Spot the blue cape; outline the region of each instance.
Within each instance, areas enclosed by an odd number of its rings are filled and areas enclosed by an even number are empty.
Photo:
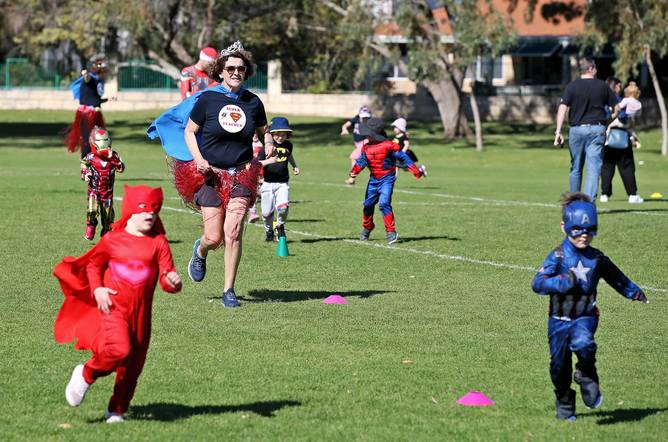
[[[73,95],[73,99],[78,100],[80,99],[80,88],[83,81],[83,76],[82,76],[77,79],[71,83],[70,87],[69,87]],[[96,80],[100,79],[97,75],[91,72],[89,75]]]
[[[218,85],[196,93],[182,102],[166,111],[162,114],[151,124],[147,130],[147,134],[150,139],[159,138],[163,148],[168,155],[176,159],[183,161],[189,161],[193,159],[185,142],[184,133],[191,112],[203,92],[207,91],[211,91],[224,94],[236,100],[243,91],[244,87],[237,93],[233,93],[221,85]]]

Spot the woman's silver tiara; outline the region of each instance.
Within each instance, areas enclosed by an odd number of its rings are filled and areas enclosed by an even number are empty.
[[[245,50],[241,42],[237,40],[237,41],[225,49],[221,50],[220,54],[222,55],[220,56],[228,56],[234,53],[239,53]]]

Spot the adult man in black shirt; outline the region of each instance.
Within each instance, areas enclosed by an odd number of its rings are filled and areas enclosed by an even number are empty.
[[[606,120],[605,106],[617,108],[617,99],[612,91],[605,82],[596,78],[596,65],[592,59],[585,57],[579,60],[580,77],[567,85],[557,112],[557,122],[554,143],[555,147],[563,145],[562,127],[567,111],[569,111],[569,147],[571,158],[571,165],[569,177],[570,192],[580,192],[582,183],[582,172],[586,162],[586,178],[584,192],[595,200],[597,193],[603,155],[603,148],[605,140]]]

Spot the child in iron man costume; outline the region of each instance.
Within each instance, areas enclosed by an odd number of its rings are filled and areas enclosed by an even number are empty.
[[[66,257],[54,268],[54,275],[58,278],[65,299],[55,321],[54,335],[57,343],[76,342],[75,349],[89,350],[93,353],[87,363],[76,366],[64,393],[69,406],[79,406],[90,386],[99,378],[116,372],[114,390],[104,415],[108,423],[122,422],[131,401],[147,355],[151,331],[152,303],[157,282],[168,294],[181,291],[182,282],[175,268],[166,235],[159,213],[163,200],[162,189],[143,186],[125,186],[121,219],[113,225],[113,230],[103,237],[98,244],[81,257]]]
[[[113,189],[116,172],[123,173],[125,166],[120,156],[111,147],[111,139],[107,130],[96,126],[91,132],[89,141],[91,152],[81,159],[81,178],[88,183],[87,213],[85,239],[92,240],[95,234],[95,230],[98,223],[97,217],[99,212],[102,225],[101,237],[109,231],[114,220],[113,197]]]

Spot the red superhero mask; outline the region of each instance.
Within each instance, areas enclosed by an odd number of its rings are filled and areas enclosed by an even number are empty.
[[[122,217],[113,226],[113,230],[119,230],[125,228],[129,219],[132,215],[144,212],[152,212],[157,215],[161,208],[163,201],[163,193],[161,187],[153,188],[144,185],[132,186],[124,185],[124,195],[122,203]],[[165,234],[165,231],[159,216],[158,216],[152,229],[152,233],[159,234]]]

